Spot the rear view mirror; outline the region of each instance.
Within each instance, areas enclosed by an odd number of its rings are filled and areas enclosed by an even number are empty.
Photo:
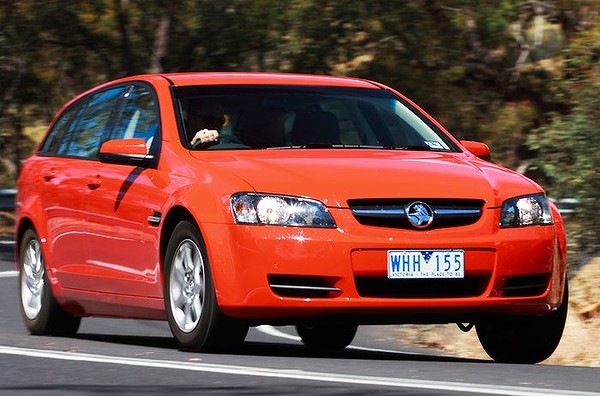
[[[469,152],[478,157],[487,161],[491,161],[491,153],[489,147],[485,143],[474,141],[464,140],[459,141]]]
[[[99,158],[101,162],[123,164],[137,166],[148,166],[153,163],[154,159],[153,155],[148,154],[146,143],[144,139],[136,138],[131,138],[129,139],[118,139],[106,141],[101,145],[99,153]]]

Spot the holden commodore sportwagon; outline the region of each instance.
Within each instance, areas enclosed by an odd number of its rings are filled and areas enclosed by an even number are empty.
[[[390,87],[362,79],[271,73],[185,73],[135,76],[108,82],[76,97],[60,110],[35,153],[24,163],[18,184],[16,239],[22,317],[31,334],[74,335],[83,317],[102,316],[167,320],[179,347],[184,350],[218,350],[242,343],[251,325],[294,325],[306,347],[316,349],[342,349],[351,343],[359,324],[456,323],[464,330],[474,327],[485,350],[498,362],[536,363],[550,357],[561,338],[567,310],[566,245],[562,219],[539,185],[521,175],[489,162],[490,151],[484,143],[457,140],[414,103]]]

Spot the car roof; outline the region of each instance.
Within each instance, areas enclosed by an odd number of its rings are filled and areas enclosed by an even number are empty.
[[[187,73],[170,73],[160,74],[176,86],[213,85],[294,85],[353,87],[360,88],[381,89],[382,86],[374,82],[357,78],[316,75],[285,73],[245,72],[191,72]]]
[[[343,87],[377,89],[391,89],[378,82],[358,78],[294,73],[270,72],[180,72],[178,73],[159,73],[132,75],[108,81],[93,87],[77,95],[65,104],[62,109],[66,108],[76,101],[89,94],[113,85],[138,81],[144,81],[151,82],[159,80],[166,80],[173,86],[224,85],[283,85]]]

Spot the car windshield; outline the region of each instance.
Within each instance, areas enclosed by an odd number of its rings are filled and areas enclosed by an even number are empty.
[[[175,87],[174,92],[181,136],[187,147],[200,150],[209,149],[266,149],[289,148],[376,148],[435,151],[459,151],[452,141],[432,123],[406,102],[389,91],[357,88],[289,86],[202,86],[198,87]],[[197,133],[205,129],[218,131],[218,139],[204,144],[192,143]]]

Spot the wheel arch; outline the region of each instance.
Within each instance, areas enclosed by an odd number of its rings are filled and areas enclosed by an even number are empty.
[[[216,240],[223,235],[216,236],[204,227],[202,222],[197,219],[194,212],[181,205],[176,205],[171,208],[165,217],[160,236],[159,254],[160,270],[162,274],[162,283],[164,289],[164,281],[165,262],[169,240],[177,225],[182,221],[188,221],[198,232],[205,250],[209,263],[217,299],[219,305],[223,304],[225,296],[222,292],[224,288],[228,290],[232,290],[232,280],[223,274],[231,274],[229,270],[223,270],[223,263],[230,264],[231,260],[224,258],[213,250],[211,250],[211,243],[213,243],[212,249]]]
[[[198,224],[191,212],[186,208],[182,206],[175,206],[170,210],[165,218],[161,232],[160,239],[160,256],[161,268],[164,268],[164,260],[170,237],[178,223],[182,221],[188,221],[196,227],[202,236],[202,233]]]
[[[20,261],[21,241],[23,236],[28,229],[32,229],[39,237],[39,233],[31,219],[27,217],[23,217],[19,222],[16,227],[15,234],[15,242],[14,240],[15,246],[14,250],[15,258],[15,263],[18,268],[20,265]],[[42,250],[44,247],[42,243]]]

